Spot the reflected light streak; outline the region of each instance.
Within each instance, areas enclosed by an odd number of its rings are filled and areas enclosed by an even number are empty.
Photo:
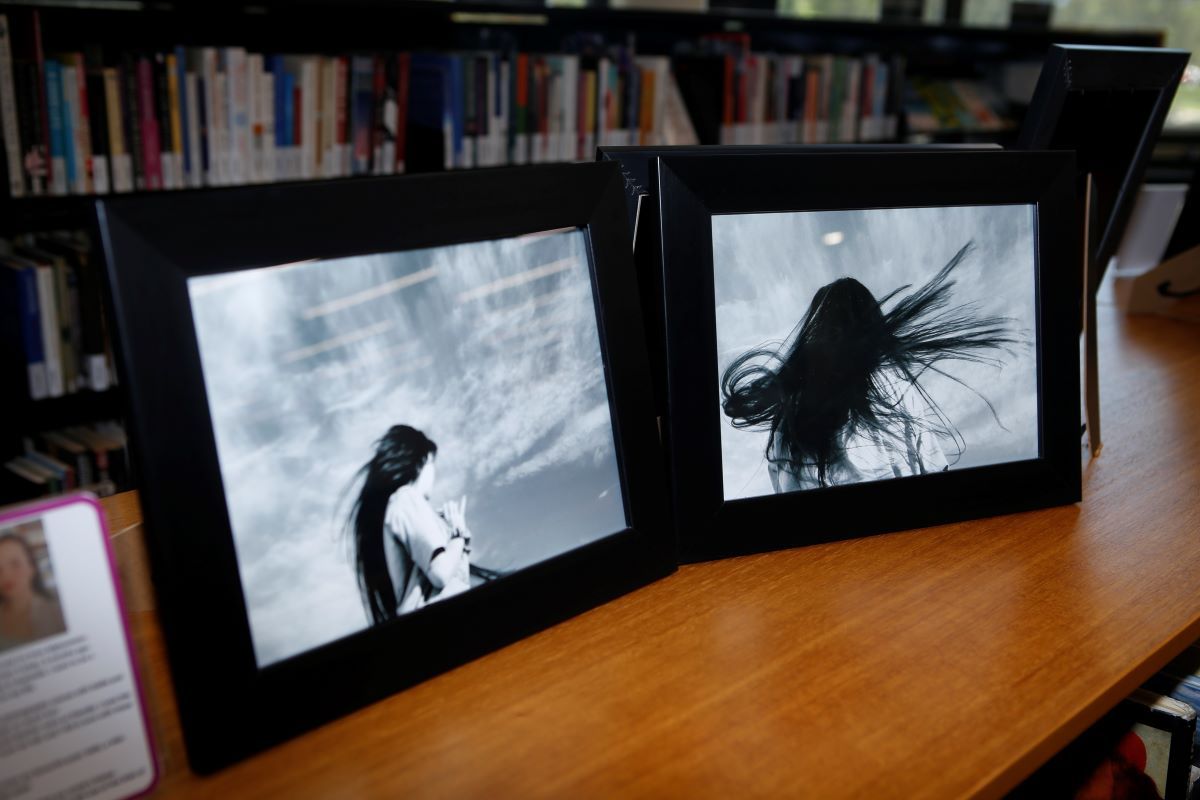
[[[488,319],[498,318],[521,312],[538,308],[552,303],[572,293],[578,293],[578,287],[566,286],[550,290],[527,300],[493,309],[486,314]]]
[[[573,257],[561,259],[478,286],[457,295],[456,302],[460,304],[471,301],[565,271],[575,266],[578,261]]]
[[[424,269],[352,294],[311,307],[302,312],[302,319],[309,320],[339,311],[379,298],[403,289],[432,279],[437,276],[438,271],[435,266]]]
[[[287,352],[282,356],[283,363],[291,363],[353,343],[370,337],[391,329],[396,325],[395,320],[384,320],[376,324],[340,335],[308,346]]]

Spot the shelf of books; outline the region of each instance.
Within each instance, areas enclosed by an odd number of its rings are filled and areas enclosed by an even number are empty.
[[[933,111],[917,116],[934,127],[967,124],[985,132],[1003,128],[1004,99],[971,79],[906,85],[905,65],[910,58],[936,72],[961,62],[963,47],[983,62],[1020,58],[1039,62],[1051,34],[787,21],[768,18],[554,9],[499,14],[494,7],[416,3],[299,4],[248,16],[219,4],[208,14],[184,2],[177,13],[80,12],[18,7],[0,16],[0,125],[9,198],[166,190],[588,159],[599,144],[842,142],[894,140],[908,98]],[[247,41],[264,41],[285,10],[291,23],[307,16],[300,42],[327,24],[332,43],[345,39],[346,17],[386,24],[403,16],[412,24],[395,28],[399,45],[383,49],[307,53],[245,46],[153,45],[173,33],[187,42],[235,14]],[[1066,38],[1143,43],[1157,34],[1061,34]],[[36,224],[42,208],[16,212],[5,226]],[[421,41],[447,44],[450,52],[404,47]],[[123,45],[141,27],[144,41]],[[360,41],[379,35],[360,26]]]
[[[124,453],[124,435],[119,422],[119,400],[111,344],[102,306],[99,269],[89,239],[78,233],[60,232],[24,235],[0,242],[0,313],[4,328],[0,344],[0,368],[4,377],[6,405],[11,415],[0,440],[4,472],[0,477],[0,502],[85,487],[104,495],[129,486]]]
[[[284,181],[347,179],[404,173],[590,160],[599,145],[748,144],[898,141],[910,135],[1000,136],[1014,127],[1003,76],[1012,63],[1037,66],[1051,39],[1153,45],[1160,34],[1035,33],[780,19],[770,15],[691,14],[459,4],[406,0],[245,4],[178,2],[135,11],[99,0],[77,8],[31,3],[0,6],[0,299],[6,311],[0,370],[19,411],[0,422],[0,463],[7,464],[0,500],[92,483],[124,489],[127,472],[77,460],[95,436],[119,441],[120,397],[103,308],[103,279],[91,226],[93,197],[116,193],[182,191]],[[65,449],[64,436],[84,450]]]

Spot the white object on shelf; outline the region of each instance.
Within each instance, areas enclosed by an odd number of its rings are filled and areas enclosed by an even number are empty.
[[[1161,261],[1182,210],[1188,189],[1187,184],[1146,184],[1141,188],[1119,247],[1108,266],[1117,277],[1130,277],[1139,275],[1154,267]]]
[[[1114,281],[1114,292],[1118,305],[1127,313],[1152,313],[1179,319],[1200,321],[1200,304],[1196,301],[1200,292],[1200,245],[1177,255],[1153,268],[1135,277],[1116,277]]]

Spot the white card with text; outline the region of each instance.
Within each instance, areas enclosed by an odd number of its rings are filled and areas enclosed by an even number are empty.
[[[77,494],[0,511],[0,798],[11,800],[50,798],[57,800],[121,800],[150,792],[157,779],[156,762],[102,509],[91,495]]]

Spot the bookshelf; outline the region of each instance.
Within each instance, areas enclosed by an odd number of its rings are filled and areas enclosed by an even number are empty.
[[[873,53],[904,58],[908,75],[936,79],[962,77],[996,82],[1009,64],[1039,64],[1049,43],[1059,41],[1100,44],[1157,45],[1163,36],[1156,32],[1023,31],[939,25],[909,25],[784,18],[757,12],[675,13],[587,8],[551,8],[522,4],[447,3],[430,0],[320,0],[245,2],[186,0],[164,3],[132,3],[119,0],[96,0],[81,7],[32,2],[0,3],[0,12],[15,16],[37,10],[46,53],[77,50],[100,42],[106,54],[161,51],[176,46],[238,45],[254,52],[347,54],[376,52],[480,50],[538,52],[574,52],[633,45],[638,55],[684,57],[695,52],[702,38],[716,35],[747,37],[755,52],[852,56]],[[49,401],[24,401],[0,423],[0,463],[20,452],[24,438],[50,425],[76,424],[111,417],[122,408],[119,388]],[[65,229],[87,229],[91,223],[92,198],[79,195],[12,199],[0,195],[0,238]],[[1004,131],[984,133],[986,139],[1003,138]],[[945,139],[963,138],[958,132],[948,132]]]
[[[141,547],[137,495],[120,495],[106,503],[164,770],[160,797],[260,796],[607,797],[1001,797],[1200,635],[1199,538],[1200,435],[1192,411],[1200,401],[1200,357],[1193,324],[1160,318],[1127,318],[1107,304],[1099,309],[1105,450],[1085,467],[1083,504],[681,567],[674,575],[203,779],[188,771]]]

